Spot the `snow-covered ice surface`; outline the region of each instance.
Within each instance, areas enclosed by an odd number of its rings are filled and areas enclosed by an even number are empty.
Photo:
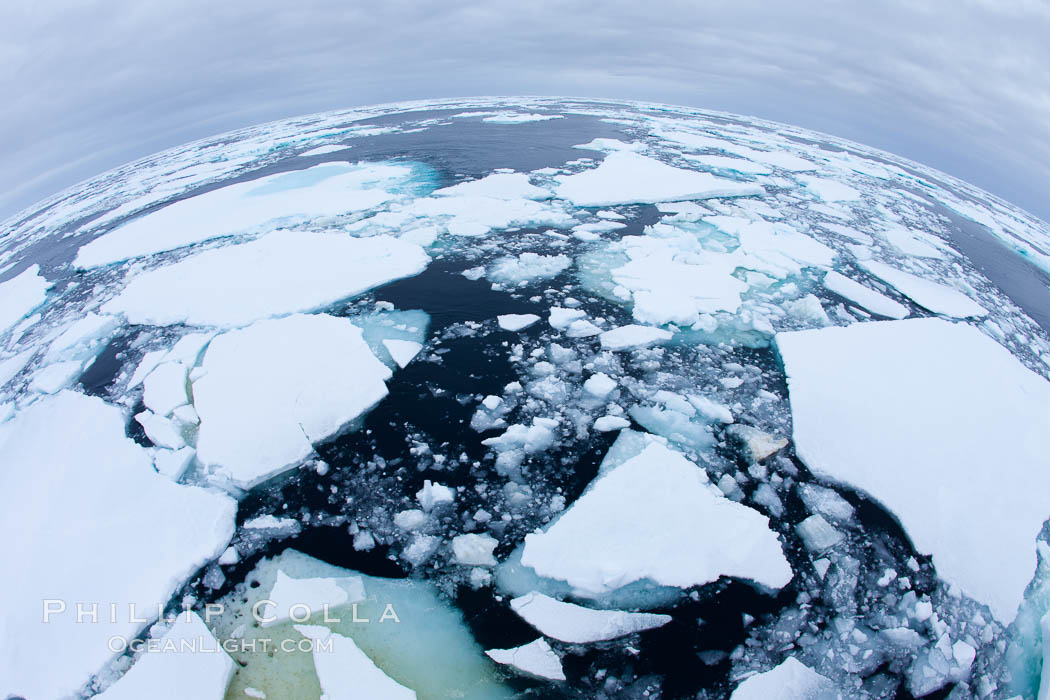
[[[798,457],[816,474],[863,490],[895,512],[920,553],[931,554],[939,575],[988,608],[1005,625],[1013,620],[1035,568],[1035,541],[1047,516],[1044,494],[1050,487],[1050,473],[1044,469],[1050,449],[1050,382],[1026,368],[1001,346],[971,326],[935,319],[915,319],[779,334],[775,340],[786,370],[793,418],[793,437]],[[1009,488],[1007,484],[1026,484],[1022,489]]]
[[[168,611],[224,600],[234,613],[208,625],[218,641],[270,636],[306,643],[291,619],[243,630],[245,605],[275,591],[284,607],[356,599],[348,580],[361,580],[368,600],[391,596],[403,618],[399,625],[334,625],[330,635],[362,669],[372,669],[418,696],[723,697],[794,658],[849,697],[1035,698],[1041,685],[1050,594],[1050,509],[1038,503],[1045,468],[1045,387],[1050,358],[1050,227],[999,199],[919,164],[830,136],[757,119],[658,105],[536,98],[486,98],[382,105],[268,123],[174,148],[86,181],[0,223],[0,424],[5,452],[7,551],[23,578],[9,577],[0,696],[29,694],[35,684],[99,692],[142,664],[105,648],[109,625],[36,625],[45,578],[59,595],[145,600]],[[310,655],[232,653],[239,665],[225,697],[320,697],[322,669]],[[600,642],[532,626],[511,603],[530,595],[570,614],[659,622]],[[806,382],[780,359],[795,337],[807,339]],[[169,627],[126,622],[120,633],[157,637]],[[101,426],[61,418],[78,402]],[[23,629],[57,638],[13,646]],[[808,418],[797,402],[823,386]],[[113,525],[105,533],[73,522]]]
[[[291,316],[280,319],[260,321],[246,328],[217,336],[208,346],[201,364],[202,376],[193,382],[194,406],[201,420],[197,445],[198,458],[206,467],[213,467],[243,489],[296,465],[313,452],[313,444],[331,436],[380,401],[388,392],[384,381],[392,376],[390,370],[377,359],[364,340],[361,329],[346,319],[321,314]]]
[[[125,436],[121,411],[99,399],[68,391],[37,401],[0,428],[0,487],[6,504],[0,517],[4,533],[4,557],[15,574],[4,577],[0,590],[6,603],[2,616],[3,637],[0,664],[3,692],[30,697],[64,697],[77,693],[114,655],[107,641],[114,636],[134,637],[195,569],[222,553],[233,533],[235,503],[226,495],[197,487],[177,485],[153,470],[148,453]],[[96,605],[96,622],[78,618],[76,604]],[[49,610],[65,609],[45,622],[41,613],[44,599],[55,601]],[[55,439],[55,425],[62,426],[62,439]]]
[[[178,615],[172,625],[160,636],[155,637],[154,651],[143,651],[129,671],[97,697],[106,700],[139,700],[146,698],[181,700],[187,698],[206,700],[221,700],[226,695],[226,689],[234,671],[234,662],[222,648],[202,619],[196,613],[188,612]]]
[[[735,688],[731,696],[731,700],[836,700],[844,697],[828,679],[822,676],[792,657],[788,657],[783,663],[768,671],[748,677]]]

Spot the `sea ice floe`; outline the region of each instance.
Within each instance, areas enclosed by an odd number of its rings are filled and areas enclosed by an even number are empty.
[[[263,559],[232,593],[219,601],[225,606],[222,614],[212,620],[218,639],[244,638],[245,642],[231,654],[239,664],[227,697],[237,697],[248,687],[262,691],[270,698],[320,697],[327,680],[334,682],[339,669],[363,671],[366,661],[376,667],[366,669],[370,677],[378,673],[423,697],[455,697],[473,700],[512,698],[514,693],[499,682],[497,668],[476,643],[460,612],[439,594],[435,586],[424,580],[379,578],[332,566],[290,549],[271,559]],[[344,656],[346,642],[336,641],[334,654],[297,651],[303,638],[294,619],[264,627],[254,626],[252,609],[271,599],[279,572],[290,580],[305,580],[313,592],[331,586],[324,581],[358,581],[342,605],[307,596],[319,609],[302,623],[321,628],[354,643],[358,654]],[[266,638],[274,646],[291,639],[292,652],[272,654],[242,651],[253,640]],[[331,656],[333,668],[314,663],[318,656]],[[307,636],[322,638],[326,633],[316,628]],[[323,603],[330,602],[326,622]],[[366,697],[388,697],[380,691]],[[296,617],[302,617],[302,610],[296,610]]]
[[[850,326],[778,334],[775,340],[787,374],[796,453],[815,474],[860,489],[877,499],[898,517],[919,552],[929,553],[941,578],[988,607],[1004,625],[1012,621],[1035,566],[1035,539],[1048,515],[1044,493],[1050,486],[1050,477],[1043,468],[1050,446],[1050,383],[1026,368],[1004,348],[972,326],[930,318],[854,324]]]
[[[399,368],[403,368],[411,362],[422,349],[422,344],[411,340],[391,339],[384,339],[382,342],[392,358]]]
[[[259,608],[259,623],[265,627],[281,624],[293,619],[302,621],[317,613],[325,613],[325,605],[332,609],[365,600],[363,579],[353,576],[341,577],[295,578],[288,576],[283,570],[277,570],[275,581],[264,604]]]
[[[103,307],[109,313],[123,313],[132,324],[171,325],[180,323],[210,326],[238,326],[263,318],[319,309],[390,281],[419,273],[428,265],[429,258],[418,245],[383,235],[364,238],[351,237],[344,234],[284,230],[273,232],[251,242],[206,251],[168,265],[144,272],[132,278],[125,289]]]
[[[769,529],[768,519],[756,511],[729,500],[709,481],[705,472],[677,452],[654,440],[638,453],[598,477],[575,503],[544,531],[526,535],[521,554],[521,564],[534,570],[539,576],[568,583],[576,596],[598,598],[635,582],[649,582],[661,586],[685,588],[712,582],[723,576],[742,578],[776,590],[793,578],[776,533]]]
[[[322,693],[321,697],[326,700],[360,697],[375,698],[389,698],[393,700],[414,700],[417,696],[415,692],[398,683],[388,676],[354,643],[353,639],[333,632],[323,625],[295,625],[294,629],[305,637],[315,642],[331,642],[331,649],[316,644],[311,652]]]
[[[559,176],[556,191],[558,197],[583,207],[597,207],[636,203],[651,203],[722,197],[761,195],[765,193],[761,186],[718,177],[707,173],[676,168],[649,157],[626,151],[609,153],[597,167],[573,175]]]
[[[234,662],[220,646],[204,622],[196,613],[186,611],[178,615],[170,628],[161,637],[150,640],[156,649],[144,651],[125,674],[97,697],[101,700],[140,700],[147,697],[162,700],[182,700],[186,698],[205,700],[222,700],[234,671]]]
[[[529,327],[541,319],[536,314],[506,314],[497,316],[498,326],[505,330],[514,332],[522,330]]]
[[[493,554],[498,542],[495,538],[485,535],[470,533],[456,536],[452,541],[454,560],[457,564],[469,566],[479,566],[488,567],[495,566],[497,562]]]
[[[502,284],[514,286],[554,277],[572,265],[572,259],[565,255],[542,255],[531,252],[525,252],[518,256],[500,258],[490,267],[486,275],[489,280]]]
[[[510,601],[511,608],[527,622],[548,637],[564,642],[580,644],[610,640],[630,634],[663,626],[671,621],[671,616],[663,614],[629,612],[618,610],[600,610],[560,601],[539,592],[531,592]]]
[[[485,654],[497,663],[510,666],[528,675],[549,680],[562,681],[566,679],[562,666],[561,659],[542,637],[527,644],[509,649],[496,649],[486,650]]]
[[[875,314],[898,320],[909,316],[909,311],[905,306],[894,300],[849,278],[838,272],[833,270],[826,273],[823,280],[824,286],[830,291],[842,297]]]
[[[186,365],[180,362],[167,362],[159,365],[143,380],[143,402],[146,407],[158,415],[166,416],[172,413],[177,407],[189,404],[188,387],[188,369]]]
[[[467,181],[434,191],[433,196],[478,196],[503,200],[526,199],[542,200],[551,198],[551,192],[530,183],[528,175],[523,173],[497,173],[475,180]]]
[[[117,635],[130,639],[141,631],[143,619],[154,619],[183,580],[224,550],[233,533],[235,504],[228,496],[200,488],[178,485],[154,470],[148,452],[126,437],[122,411],[97,399],[67,391],[36,402],[0,426],[0,462],[21,467],[1,471],[0,489],[12,507],[3,508],[0,521],[4,531],[22,533],[5,541],[6,559],[20,574],[3,578],[0,593],[5,601],[0,627],[15,631],[0,638],[0,694],[30,697],[64,697],[74,694],[114,656],[106,641]],[[96,605],[97,617],[77,620],[76,604]],[[53,599],[51,620],[44,622],[41,613],[42,598]],[[62,439],[55,439],[55,425],[62,426]]]
[[[0,335],[17,324],[45,301],[47,292],[52,286],[40,273],[40,266],[34,264],[15,277],[0,284]]]
[[[788,657],[785,661],[768,671],[750,676],[738,684],[731,696],[731,700],[843,700],[844,696],[837,690],[832,682],[793,657]]]
[[[879,236],[883,238],[902,254],[909,256],[924,257],[942,259],[946,257],[941,248],[945,245],[934,237],[922,231],[910,229],[899,225],[895,225],[878,232]]]
[[[192,384],[194,404],[201,421],[197,446],[199,462],[229,476],[238,487],[247,488],[293,466],[312,453],[314,443],[333,435],[387,396],[385,381],[392,373],[369,349],[359,328],[346,319],[323,315],[296,315],[257,322],[248,327],[217,336],[208,347],[202,363],[203,375]]]
[[[605,349],[619,351],[645,347],[668,340],[672,337],[672,333],[667,330],[651,326],[645,326],[633,324],[628,324],[602,333],[600,337],[601,346]]]
[[[932,281],[873,260],[862,260],[857,263],[866,271],[893,287],[919,305],[935,313],[956,318],[969,318],[986,316],[988,312],[985,308],[962,292],[948,286]]]
[[[802,175],[796,176],[805,188],[822,200],[828,202],[855,201],[861,199],[861,193],[856,189],[841,182],[820,177]]]
[[[76,256],[75,265],[82,269],[90,268],[179,248],[206,240],[255,231],[279,223],[293,223],[319,217],[334,216],[371,209],[395,198],[382,187],[393,187],[408,181],[413,175],[412,167],[400,164],[332,162],[297,171],[275,174],[251,181],[224,186],[206,193],[180,200],[149,213],[139,216],[82,246]]]

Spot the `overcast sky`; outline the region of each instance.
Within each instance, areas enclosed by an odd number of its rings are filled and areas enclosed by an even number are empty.
[[[167,147],[237,127],[317,111],[407,99],[479,95],[549,94],[650,100],[749,114],[817,129],[901,154],[970,181],[1050,220],[1050,8],[1049,0],[810,0],[800,3],[754,0],[476,2],[471,0],[357,2],[338,0],[2,0],[0,16],[0,218],[93,174]]]

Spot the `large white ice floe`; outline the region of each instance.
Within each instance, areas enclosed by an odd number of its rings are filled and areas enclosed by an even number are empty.
[[[251,181],[228,185],[197,196],[186,198],[134,219],[82,246],[76,256],[75,265],[80,268],[90,268],[179,248],[206,240],[255,231],[280,223],[295,223],[314,218],[334,216],[371,209],[395,197],[381,186],[402,184],[413,175],[410,166],[379,163],[361,163],[331,162],[300,170],[267,176]]]
[[[551,198],[551,193],[530,183],[528,175],[523,173],[495,173],[479,179],[463,182],[455,185],[437,190],[432,194],[436,196],[463,196],[467,195],[487,197],[501,200],[528,199],[542,200]]]
[[[0,640],[0,694],[39,698],[73,695],[114,656],[108,642],[113,636],[134,637],[187,577],[224,550],[233,533],[235,504],[228,496],[196,487],[178,485],[154,470],[148,452],[126,437],[122,412],[101,400],[66,391],[32,404],[0,427],[0,464],[19,467],[0,470],[0,492],[9,505],[0,511],[0,525],[5,533],[20,533],[3,539],[4,560],[19,573],[2,579],[0,594],[5,602],[0,618],[0,628],[7,631]],[[77,604],[88,610],[97,603],[97,620],[77,620]],[[43,622],[42,600],[52,598],[50,621]],[[61,439],[56,439],[56,426],[62,426]]]
[[[879,501],[898,517],[919,551],[931,554],[939,576],[988,607],[1002,623],[1011,622],[1035,568],[1035,539],[1050,511],[1044,496],[1050,486],[1047,457],[1050,452],[1050,383],[1021,365],[1008,351],[975,328],[938,319],[910,319],[778,334],[775,339],[787,373],[796,453],[815,474],[861,489]]]
[[[202,363],[203,374],[193,384],[194,405],[201,419],[197,449],[200,462],[229,476],[236,485],[247,488],[296,464],[312,453],[312,444],[333,435],[387,395],[385,380],[392,376],[390,369],[377,359],[363,339],[361,329],[345,319],[321,314],[260,321],[246,328],[219,335],[210,343]]]
[[[354,642],[352,638],[335,633],[323,625],[294,625],[295,630],[314,642],[312,656],[324,700],[334,700],[345,698],[389,698],[393,700],[415,700],[416,693],[387,676]],[[322,645],[321,642],[330,642],[330,647]]]
[[[45,301],[48,289],[52,286],[39,272],[39,265],[32,265],[20,274],[0,284],[0,335],[15,325]]]
[[[195,613],[187,611],[179,614],[170,628],[161,637],[153,639],[128,672],[97,697],[103,700],[140,700],[147,697],[159,700],[184,700],[188,698],[203,700],[222,700],[234,670],[234,662],[221,647],[201,618]]]
[[[671,615],[595,609],[557,600],[540,592],[531,592],[510,601],[511,608],[527,622],[548,637],[564,642],[582,644],[610,640],[630,634],[663,626],[671,621]]]
[[[542,637],[527,644],[512,649],[496,649],[486,650],[485,654],[497,663],[510,666],[528,675],[555,681],[562,681],[566,679],[560,658]]]
[[[395,683],[423,697],[453,697],[477,700],[514,697],[512,691],[501,684],[498,670],[474,639],[460,612],[440,595],[431,583],[421,580],[379,578],[332,566],[291,549],[271,559],[263,559],[236,590],[218,602],[224,604],[223,613],[212,621],[218,639],[244,638],[233,654],[236,661],[243,661],[230,685],[229,697],[240,697],[246,688],[258,689],[271,698],[318,697],[340,682],[339,666],[360,671],[380,685]],[[254,624],[253,608],[279,596],[291,619],[261,627]],[[270,654],[248,651],[253,640],[269,639],[278,646],[288,639],[293,652]],[[317,654],[301,650],[302,632],[317,642],[327,642],[327,633],[344,638],[334,641],[334,654],[314,645]],[[388,697],[378,690],[361,697]],[[302,596],[309,610],[294,606]],[[320,655],[332,656],[332,665],[319,660]],[[279,577],[283,577],[282,589],[275,588]],[[314,629],[300,630],[302,623]]]
[[[661,586],[685,588],[712,582],[723,576],[742,578],[776,590],[793,578],[776,533],[770,529],[768,519],[757,511],[728,499],[709,480],[705,471],[655,439],[633,456],[600,476],[571,507],[543,532],[527,534],[521,554],[521,565],[532,568],[539,576],[566,582],[577,596],[597,598],[635,582],[649,582]]]
[[[386,236],[358,238],[342,234],[284,230],[271,233],[251,242],[206,251],[177,262],[136,275],[118,296],[105,305],[105,311],[124,314],[134,324],[169,325],[181,323],[210,326],[237,326],[262,318],[318,309],[385,283],[421,272],[429,262],[429,257],[418,245]]]
[[[737,685],[731,696],[731,700],[842,700],[844,697],[829,679],[810,668],[793,657],[788,657],[785,661],[768,671],[750,676]]]
[[[574,205],[588,207],[635,203],[651,203],[722,197],[760,195],[765,193],[761,186],[718,177],[707,173],[677,168],[640,154],[624,151],[609,153],[597,167],[573,175],[561,176],[556,189],[557,197],[571,201]]]
[[[985,308],[962,292],[946,285],[932,281],[873,260],[863,260],[858,263],[863,269],[896,289],[919,305],[935,313],[956,318],[982,317],[988,313]]]

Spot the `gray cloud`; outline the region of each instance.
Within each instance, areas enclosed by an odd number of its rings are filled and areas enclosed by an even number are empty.
[[[557,2],[550,0],[516,3],[453,0],[435,4],[393,0],[373,6],[341,0],[218,2],[199,0],[54,0],[48,3],[8,0],[0,10],[0,86],[5,102],[0,121],[0,217],[87,176],[159,149],[231,128],[314,111],[405,99],[492,94],[553,94],[654,100],[756,115],[821,130],[889,150],[948,171],[1050,219],[1045,192],[1050,173],[1050,6],[1040,0],[846,1],[786,4],[754,0]]]

